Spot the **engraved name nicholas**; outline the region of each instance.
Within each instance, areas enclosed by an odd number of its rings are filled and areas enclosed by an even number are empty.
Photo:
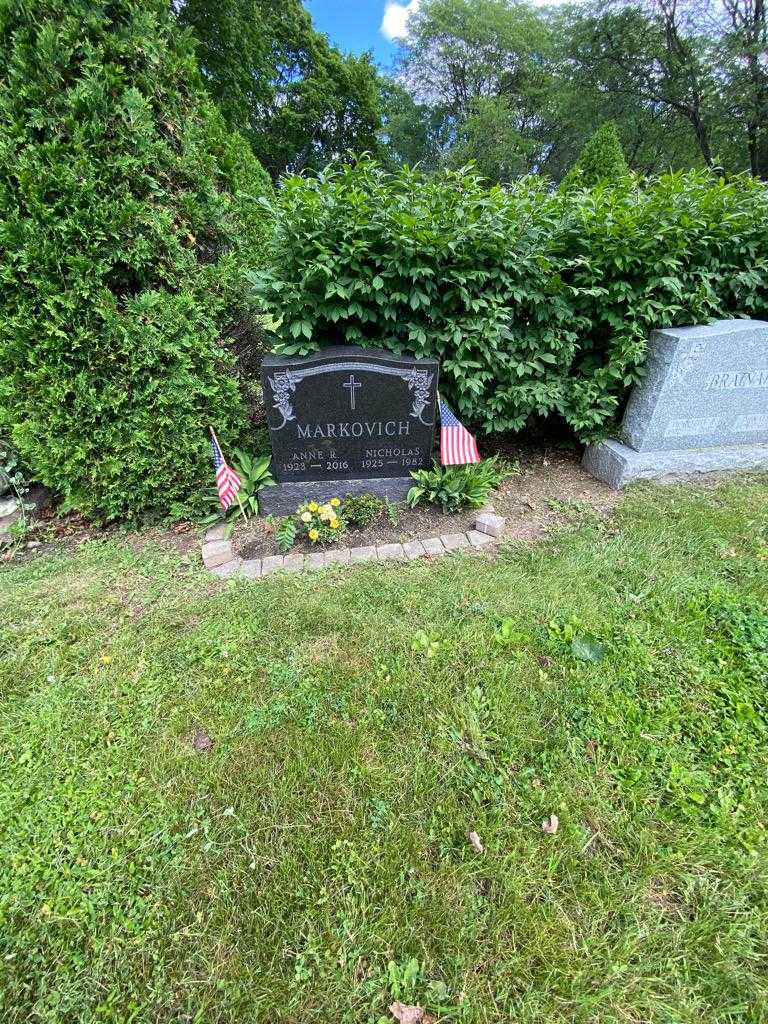
[[[706,390],[727,389],[768,388],[768,369],[763,370],[719,372],[712,375],[707,379]]]
[[[319,424],[297,424],[298,437],[306,439],[327,439],[389,437],[407,436],[410,432],[410,423],[406,421],[353,421],[346,422]]]

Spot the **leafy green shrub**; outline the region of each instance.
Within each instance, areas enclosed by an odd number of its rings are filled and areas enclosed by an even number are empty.
[[[407,504],[412,508],[424,501],[440,506],[444,513],[452,513],[466,506],[481,507],[487,500],[490,491],[505,479],[511,472],[494,457],[475,464],[463,466],[442,466],[435,463],[432,469],[415,471],[410,474],[417,483],[408,491]]]
[[[235,440],[243,412],[233,360],[223,341],[230,323],[251,315],[241,282],[241,268],[258,266],[263,258],[267,214],[259,199],[272,191],[268,178],[242,139],[228,132],[203,90],[189,38],[171,18],[167,0],[10,0],[0,5],[0,268],[0,424],[36,478],[63,497],[66,506],[103,519],[164,512],[175,503],[188,504],[211,478],[207,426],[214,423],[225,445]]]
[[[599,127],[585,145],[571,170],[564,178],[561,187],[566,189],[574,187],[593,188],[602,183],[616,182],[630,172],[619,138],[616,122],[609,120]]]
[[[373,495],[348,495],[344,498],[343,507],[344,515],[349,525],[362,529],[368,527],[373,521],[381,516],[388,508],[388,502]]]
[[[663,176],[643,186],[631,176],[593,191],[551,191],[545,181],[530,177],[504,189],[486,187],[473,173],[447,171],[430,179],[409,168],[389,175],[367,158],[312,178],[292,177],[285,181],[275,203],[276,227],[271,243],[269,270],[253,279],[269,311],[282,317],[279,348],[288,355],[338,343],[373,345],[441,360],[441,390],[463,421],[491,432],[522,429],[533,417],[561,416],[583,440],[607,431],[629,385],[639,378],[651,329],[711,320],[721,316],[768,316],[768,195],[763,184],[745,176],[727,181],[699,172]]]

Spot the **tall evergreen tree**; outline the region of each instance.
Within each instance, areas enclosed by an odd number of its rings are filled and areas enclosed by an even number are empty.
[[[627,174],[629,170],[620,141],[616,124],[612,121],[607,121],[595,131],[583,148],[573,168],[563,179],[563,188],[575,185],[591,189],[600,183],[613,182]]]
[[[240,399],[232,359],[222,342],[222,332],[241,307],[239,279],[243,268],[259,263],[265,231],[261,197],[272,187],[244,140],[229,132],[202,87],[190,37],[172,19],[165,0],[0,0],[0,248],[4,253],[0,284],[0,426],[39,480],[64,497],[67,506],[104,519],[158,512],[189,502],[210,477],[206,425],[216,422],[224,441],[239,429]]]

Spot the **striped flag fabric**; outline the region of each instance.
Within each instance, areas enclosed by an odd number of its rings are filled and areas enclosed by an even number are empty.
[[[465,428],[445,402],[438,396],[439,411],[441,424],[440,433],[440,448],[441,464],[446,465],[461,465],[480,462],[480,457],[475,437]]]
[[[219,500],[223,510],[228,510],[234,501],[241,486],[241,480],[237,473],[227,464],[223,457],[216,435],[211,429],[211,443],[214,467]]]

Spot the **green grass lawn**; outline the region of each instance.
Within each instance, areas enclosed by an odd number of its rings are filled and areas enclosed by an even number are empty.
[[[642,488],[628,494],[613,523],[586,516],[540,545],[506,548],[497,561],[468,556],[227,584],[206,577],[195,559],[102,542],[0,573],[0,878],[0,1021],[17,1022],[378,1022],[393,999],[426,1007],[436,1019],[455,1022],[756,1022],[768,1020],[768,864],[766,836],[768,745],[768,479],[755,477],[711,487]],[[197,753],[189,740],[196,727],[210,734],[213,749]],[[544,834],[541,821],[554,812],[561,822],[556,835]],[[475,830],[486,849],[477,854],[465,836]]]

